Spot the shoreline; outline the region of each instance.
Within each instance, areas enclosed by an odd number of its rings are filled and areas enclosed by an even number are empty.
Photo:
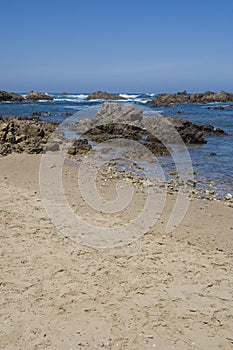
[[[185,238],[185,230],[186,220],[189,226],[192,221],[198,223],[199,229],[195,232],[199,237],[194,239],[192,234],[187,235],[187,239],[194,242],[201,241],[205,244],[205,248],[209,247],[210,234],[205,242],[205,236],[202,237],[202,232],[201,223],[207,220],[209,226],[208,231],[212,232],[214,236],[214,241],[218,242],[220,246],[212,246],[216,249],[225,246],[226,251],[230,253],[233,251],[233,243],[230,238],[233,236],[233,229],[232,206],[231,201],[213,200],[206,198],[200,198],[187,191],[185,195],[189,198],[190,204],[188,211],[181,224],[170,236],[178,237],[178,233]],[[41,201],[41,196],[39,184],[39,169],[42,155],[32,154],[20,154],[14,153],[0,159],[1,171],[0,182],[8,186],[16,187],[23,191],[25,190],[35,194]],[[77,176],[78,168],[65,163],[64,168],[65,177],[63,176],[65,195],[70,197],[72,202],[77,206],[75,202],[78,197],[81,201],[81,194],[77,189]],[[156,229],[165,235],[165,225],[177,197],[177,191],[170,190],[168,186],[166,193],[166,203],[162,216],[156,225]],[[144,181],[132,176],[131,180],[136,189],[141,189]],[[111,172],[101,174],[102,181],[106,181],[106,177],[110,177],[110,183],[112,178]],[[132,175],[126,173],[122,176],[114,176],[118,182],[121,177],[126,178]],[[205,214],[204,219],[198,216],[200,211]],[[226,213],[226,219],[218,220]],[[105,185],[104,191],[108,191],[108,186]],[[109,186],[109,192],[114,190]],[[228,239],[222,238],[225,234]],[[218,235],[213,233],[217,231]],[[218,241],[219,236],[220,240]]]
[[[77,243],[58,232],[48,217],[43,207],[39,190],[39,175],[40,155],[14,154],[0,158],[1,214],[1,277],[2,312],[0,325],[1,339],[0,348],[10,350],[21,347],[27,350],[34,348],[58,349],[79,348],[133,349],[137,350],[157,348],[163,350],[173,348],[179,350],[217,348],[231,349],[233,340],[231,331],[232,285],[232,236],[233,230],[232,209],[219,202],[192,200],[188,211],[183,221],[171,235],[164,233],[164,225],[174,203],[175,195],[168,194],[164,210],[157,224],[146,234],[130,244],[117,248],[97,250]],[[77,190],[77,170],[66,166],[64,172],[65,190],[71,204],[80,210],[81,206]],[[85,212],[93,224],[98,223],[99,215],[86,212],[84,207]],[[112,190],[110,186],[105,186],[102,190],[104,196],[111,198]]]

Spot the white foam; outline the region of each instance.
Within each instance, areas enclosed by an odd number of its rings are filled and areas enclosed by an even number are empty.
[[[75,95],[80,99],[85,99],[89,96],[88,95],[84,94],[78,94],[80,95]]]
[[[118,96],[128,99],[134,99],[138,97],[139,96],[141,95],[136,94],[138,95],[132,94],[133,95],[127,94],[121,94]]]
[[[54,100],[54,101],[59,102],[59,101],[62,102],[66,102],[64,101],[69,102],[75,102],[75,100],[74,99],[66,98],[57,98],[55,99]]]
[[[145,104],[150,100],[139,99],[135,99],[132,101],[141,103]]]
[[[102,102],[107,100],[101,99],[91,99],[86,102]]]
[[[62,100],[68,100],[68,99],[72,101],[76,101],[74,100],[81,101],[79,100],[84,100],[89,96],[86,94],[68,94],[64,95],[59,95],[59,98],[54,99],[57,101]]]
[[[160,110],[159,111],[155,111],[153,112],[157,114],[161,114],[165,111],[164,110]]]

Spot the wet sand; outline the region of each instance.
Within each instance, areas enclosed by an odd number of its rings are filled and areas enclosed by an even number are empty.
[[[192,200],[187,214],[182,222],[171,235],[164,233],[165,226],[175,199],[175,195],[168,195],[163,213],[157,224],[145,235],[131,244],[116,248],[98,250],[81,245],[60,233],[48,217],[42,204],[39,186],[39,175],[40,155],[12,155],[0,158],[1,216],[0,226],[1,240],[1,287],[0,349],[19,349],[158,349],[233,349],[232,318],[232,239],[233,229],[232,208],[226,206],[221,202]],[[80,201],[77,201],[76,184],[76,169],[66,168],[65,190],[71,203],[79,209]],[[94,222],[100,217],[90,212],[89,218]],[[106,196],[111,195],[111,186],[103,189]]]

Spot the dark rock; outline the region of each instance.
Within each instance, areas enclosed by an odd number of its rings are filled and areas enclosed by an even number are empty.
[[[219,107],[214,107],[213,110],[222,110],[226,109],[222,106],[217,106]]]
[[[222,106],[218,106],[216,107],[207,107],[208,110],[223,110],[226,108]]]
[[[181,110],[177,110],[176,114],[177,113],[178,114],[182,114],[185,113]]]
[[[55,99],[51,96],[46,94],[33,91],[30,92],[30,93],[26,95],[26,99],[29,100],[37,101],[38,100],[51,100]]]
[[[211,151],[210,156],[216,156],[218,155],[214,152],[212,152]]]
[[[205,135],[209,135],[210,134],[214,131],[214,127],[211,125],[203,125],[202,127],[202,131],[203,131]]]
[[[21,95],[14,93],[8,92],[1,90],[0,91],[0,102],[4,101],[19,102],[23,101],[24,99]]]
[[[38,111],[34,112],[33,111],[32,116],[39,116],[40,117],[42,113],[43,112],[36,112]]]
[[[79,140],[74,140],[71,146],[68,150],[67,153],[70,155],[84,154],[88,152],[92,147],[88,144],[88,140],[86,139],[77,139]]]
[[[58,143],[56,142],[52,144],[47,147],[46,150],[47,151],[55,152],[60,150],[60,147]]]
[[[219,128],[215,128],[213,131],[216,135],[228,135],[225,131]]]
[[[89,100],[101,99],[102,100],[126,100],[125,98],[120,96],[120,95],[111,94],[106,92],[98,91],[96,92],[94,92],[87,97],[86,99]]]

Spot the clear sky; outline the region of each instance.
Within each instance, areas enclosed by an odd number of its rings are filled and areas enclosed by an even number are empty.
[[[174,92],[186,89],[190,92],[209,90],[223,90],[233,91],[233,0],[197,0],[193,1],[175,0],[69,0],[65,1],[45,0],[36,1],[30,0],[0,0],[0,89],[22,92],[27,90],[90,92],[96,90],[106,90],[110,92]]]

